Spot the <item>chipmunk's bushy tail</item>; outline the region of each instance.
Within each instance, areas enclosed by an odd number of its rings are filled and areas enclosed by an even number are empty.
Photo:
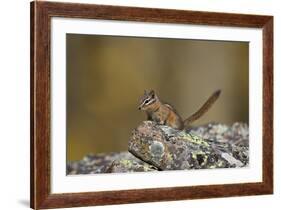
[[[218,98],[220,96],[221,90],[218,90],[214,92],[203,105],[200,109],[185,120],[184,121],[184,127],[187,128],[188,128],[191,123],[199,118],[209,110],[214,103]]]

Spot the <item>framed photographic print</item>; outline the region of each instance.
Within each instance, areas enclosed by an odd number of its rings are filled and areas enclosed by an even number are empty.
[[[37,209],[145,202],[269,194],[273,194],[273,16],[268,16],[176,10],[35,1],[31,3],[31,207]]]

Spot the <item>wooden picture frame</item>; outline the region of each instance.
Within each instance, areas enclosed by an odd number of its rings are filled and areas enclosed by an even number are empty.
[[[266,194],[273,194],[273,16],[267,16],[223,13],[190,11],[159,9],[128,7],[111,6],[84,4],[46,2],[36,1],[31,3],[31,148],[31,183],[30,190],[31,208],[38,209],[69,207],[146,202],[165,201],[188,199],[196,199],[235,196],[244,196]],[[92,192],[66,193],[60,194],[51,194],[50,161],[51,148],[50,145],[50,126],[51,122],[50,89],[50,30],[51,32],[50,22],[52,17],[65,17],[70,18],[119,20],[164,23],[189,24],[217,26],[223,26],[257,28],[262,29],[263,43],[263,119],[263,134],[262,139],[263,143],[262,170],[262,182],[252,183],[214,185],[190,186],[127,190]]]

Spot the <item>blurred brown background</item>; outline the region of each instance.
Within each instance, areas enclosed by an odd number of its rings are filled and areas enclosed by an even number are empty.
[[[212,121],[230,124],[236,121],[248,122],[248,70],[249,66],[248,61],[249,54],[248,43],[243,42],[205,41],[170,39],[100,36],[90,35],[68,34],[67,39],[67,160],[77,160],[89,153],[97,153],[127,150],[127,143],[132,129],[145,119],[145,115],[137,109],[139,98],[143,93],[145,89],[154,89],[162,100],[173,105],[185,119],[200,107],[215,90],[221,89],[222,93],[220,98],[209,111],[193,125],[203,124]]]

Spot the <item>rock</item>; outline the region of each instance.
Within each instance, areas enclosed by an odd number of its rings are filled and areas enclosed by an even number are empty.
[[[67,167],[67,175],[84,174],[108,173],[130,172],[137,171],[151,171],[156,170],[155,167],[151,166],[148,164],[135,157],[131,154],[129,152],[125,151],[126,152],[107,153],[93,154],[89,154],[85,156],[82,160],[68,162]]]
[[[231,127],[220,124],[210,124],[192,129],[188,132],[184,131],[179,131],[167,126],[159,125],[151,121],[144,121],[135,129],[133,131],[128,144],[128,150],[134,155],[144,161],[154,166],[160,170],[198,169],[215,168],[219,168],[242,167],[248,165],[248,128],[246,124],[235,124]]]
[[[67,163],[67,173],[68,175],[79,174],[84,174],[101,173],[105,173],[105,170],[106,172],[108,166],[112,163],[112,160],[111,159],[117,154],[113,153],[110,153],[112,154],[89,154],[85,156],[82,160],[76,161],[72,161]]]
[[[143,171],[168,170],[191,169],[218,168],[241,167],[247,166],[249,162],[249,140],[248,125],[244,123],[235,123],[231,126],[229,126],[217,123],[213,123],[193,128],[188,131],[179,131],[166,126],[160,126],[153,122],[149,121],[143,121],[137,128],[133,130],[128,146],[131,153],[127,152],[120,152],[96,154],[90,154],[85,156],[82,160],[67,162],[67,174],[85,174],[108,173],[139,172]]]
[[[127,153],[129,152],[118,152],[114,153],[110,153],[90,154],[86,155],[82,160],[68,162],[67,167],[67,174],[87,174],[102,173],[106,173],[106,172],[111,165],[113,161],[119,158],[124,158],[131,154]]]
[[[130,157],[123,158],[116,160],[113,161],[111,165],[106,172],[109,173],[116,173],[133,172],[144,172],[153,171],[157,170],[157,168],[144,162],[137,158],[132,155],[133,154],[127,153],[131,155]]]
[[[229,151],[233,156],[235,158],[241,161],[244,165],[248,165],[249,159],[249,129],[247,124],[245,123],[240,123],[236,122],[231,126],[215,123],[211,123],[203,126],[193,128],[190,132],[201,137],[205,139],[208,139],[214,142],[220,142],[229,144],[230,146],[231,151]]]

